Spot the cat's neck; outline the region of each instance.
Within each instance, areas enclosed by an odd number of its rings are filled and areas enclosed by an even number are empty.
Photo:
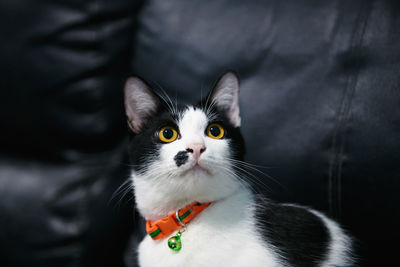
[[[230,195],[215,199],[211,199],[199,197],[180,197],[179,191],[173,195],[166,195],[156,188],[149,188],[145,186],[149,183],[140,184],[140,182],[135,184],[135,188],[136,206],[143,217],[147,220],[157,220],[169,215],[171,213],[183,208],[193,202],[198,201],[203,203],[212,202],[218,205],[225,203],[229,206],[230,204],[238,205],[241,200],[247,200],[251,199],[251,193],[246,187],[239,187]]]

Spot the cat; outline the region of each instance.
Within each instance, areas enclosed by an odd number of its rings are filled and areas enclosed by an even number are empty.
[[[309,208],[291,204],[278,204],[255,195],[237,170],[242,165],[245,148],[240,129],[241,121],[239,105],[239,80],[235,73],[229,71],[220,77],[206,98],[196,105],[190,106],[179,106],[158,94],[141,78],[132,77],[127,80],[124,89],[126,116],[131,135],[130,142],[130,157],[133,164],[131,178],[133,184],[137,209],[147,221],[146,225],[148,234],[139,245],[138,252],[139,265],[143,267],[172,266],[176,267],[227,266],[231,267],[262,266],[349,266],[353,264],[351,253],[352,240],[338,224],[321,213]]]

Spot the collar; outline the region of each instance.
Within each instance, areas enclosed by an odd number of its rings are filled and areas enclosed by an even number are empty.
[[[156,221],[148,220],[146,222],[146,230],[147,232],[153,240],[156,240],[167,237],[176,231],[181,229],[184,225],[188,223],[206,208],[211,204],[211,202],[203,204],[199,202],[194,202],[181,209],[176,212],[171,213],[167,216],[160,219]]]

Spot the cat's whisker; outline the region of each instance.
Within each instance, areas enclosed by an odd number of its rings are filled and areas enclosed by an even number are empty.
[[[173,172],[175,168],[176,167],[172,164],[162,166],[154,164],[149,164],[147,170],[146,170],[139,174],[140,175],[144,175],[148,177],[151,177],[154,182],[157,183],[161,183],[165,182],[165,178],[171,177],[174,175]]]
[[[174,106],[174,105],[171,99],[164,89],[163,89],[161,85],[154,81],[153,81],[157,86],[161,93],[156,92],[156,93],[164,102],[167,106],[168,108],[171,113],[177,115],[178,113],[177,107],[176,110]],[[162,93],[163,95],[160,94]]]
[[[218,116],[216,113],[210,113],[208,116],[209,120],[211,121],[215,120]]]
[[[203,109],[206,115],[209,116],[211,112],[209,111],[211,111],[213,106],[215,102],[214,99],[212,99],[210,105],[209,103],[211,95],[210,93],[207,97],[206,102],[203,106]]]
[[[216,168],[218,168],[227,175],[228,175],[236,179],[241,185],[241,186],[250,190],[255,193],[256,193],[256,190],[245,180],[243,180],[243,177],[239,175],[234,171],[230,168],[229,169],[229,164],[225,163],[221,163],[217,164],[214,162],[213,161],[213,166],[214,164]],[[244,176],[246,176],[245,173]]]
[[[260,186],[265,189],[265,190],[270,191],[270,189],[266,183],[256,175],[245,169],[245,167],[249,168],[249,169],[254,171],[256,170],[255,168],[251,166],[246,166],[244,163],[242,166],[238,166],[238,162],[239,164],[243,163],[242,161],[234,160],[230,158],[221,159],[211,156],[209,157],[213,160],[212,164],[215,165],[217,164],[214,162],[219,162],[223,161],[225,165],[229,165],[237,171],[243,176],[248,179],[247,183],[251,186],[255,184]],[[266,174],[258,170],[257,171],[261,173],[266,177],[279,184],[279,183],[272,178]]]
[[[163,101],[167,106],[169,110],[172,114],[175,114],[174,110],[172,106],[170,104],[161,94],[157,94]]]
[[[247,168],[252,171],[254,171],[262,175],[275,183],[281,187],[285,189],[288,189],[276,179],[272,176],[263,172],[256,167],[255,166],[267,168],[268,167],[256,165],[248,163],[243,161],[232,159],[228,159],[228,160],[234,163],[233,166],[237,166],[236,164],[240,165],[243,168]]]
[[[177,115],[179,113],[178,110],[178,101],[176,93],[177,95],[177,93],[176,91],[175,98],[175,114]]]
[[[116,202],[114,206],[114,208],[118,207],[119,208],[123,200],[129,192],[132,192],[133,195],[133,186],[131,178],[129,178],[124,182],[115,190],[110,199],[108,203],[111,204],[112,201],[118,196],[119,196],[119,198]],[[126,201],[129,202],[129,201],[130,200]]]
[[[212,111],[213,106],[215,105],[215,101],[212,101],[209,106],[208,104],[208,98],[205,105],[201,104],[203,110],[209,120],[209,121],[213,121],[217,116],[219,115]]]
[[[177,115],[178,113],[177,105],[175,105],[174,104],[174,103],[171,98],[170,98],[168,94],[167,93],[167,97],[169,101],[173,108],[174,113],[173,114]],[[176,101],[175,101],[175,104],[178,102]]]
[[[257,168],[263,168],[267,169],[271,168],[271,167],[260,165],[249,163],[244,161],[231,158],[229,158],[230,161],[234,161],[234,162],[246,164],[246,165],[251,166]]]
[[[210,101],[211,94],[208,94],[207,98],[206,99],[205,107],[208,107],[209,99]]]
[[[130,186],[131,182],[131,179],[129,178],[127,179],[115,190],[110,199],[111,202],[118,194],[120,194],[124,189],[124,187],[129,186]]]
[[[249,188],[254,189],[253,191],[255,192],[256,190],[252,187],[255,185],[257,185],[263,188],[268,191],[270,191],[270,189],[266,183],[265,183],[258,177],[242,168],[235,166],[231,166],[233,169],[240,173],[240,175],[235,175],[238,177],[242,180],[244,180],[244,181]]]
[[[134,198],[133,187],[134,186],[130,186],[126,188],[117,203],[118,203],[118,207],[120,207],[123,199],[125,199],[128,194],[129,194],[132,196],[126,200],[126,203],[128,203]]]
[[[244,176],[248,178],[249,178],[249,182],[251,186],[251,183],[254,183],[262,187],[268,191],[270,191],[270,189],[266,183],[261,179],[255,175],[248,171],[243,168],[237,166],[233,166],[233,168],[237,170]]]
[[[207,109],[205,113],[208,115],[211,114],[212,109],[213,109],[216,104],[216,102],[213,98],[210,103],[207,107]]]

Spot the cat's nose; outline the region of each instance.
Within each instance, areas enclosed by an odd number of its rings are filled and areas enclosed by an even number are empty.
[[[195,160],[196,160],[197,163],[201,155],[206,149],[205,145],[201,143],[193,143],[189,145],[188,146],[186,150],[187,151],[190,153],[192,153]]]

